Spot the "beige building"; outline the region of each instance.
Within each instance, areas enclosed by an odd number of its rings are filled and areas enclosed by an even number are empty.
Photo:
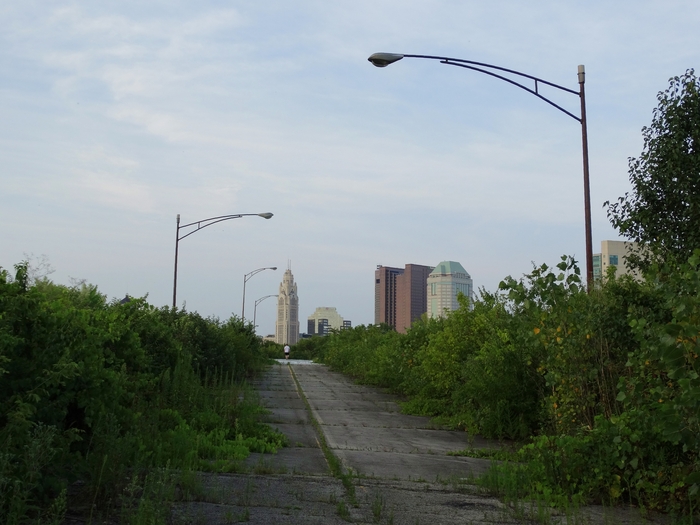
[[[293,345],[297,343],[299,339],[299,320],[298,313],[299,307],[298,302],[297,287],[292,274],[291,269],[287,269],[284,274],[282,282],[279,288],[277,316],[275,335],[275,342],[279,344],[286,344]]]
[[[310,335],[326,335],[329,330],[342,330],[347,324],[344,320],[338,313],[335,307],[317,307],[313,315],[309,316],[307,322],[307,333]]]
[[[471,300],[473,297],[473,282],[470,276],[460,263],[452,261],[443,261],[434,268],[428,277],[427,282],[427,314],[429,318],[436,318],[445,316],[447,312],[459,309],[457,297],[460,292]]]
[[[639,278],[640,273],[627,267],[626,258],[630,253],[632,249],[636,248],[637,244],[633,242],[605,240],[601,242],[601,253],[593,254],[593,268],[594,280],[602,279],[607,273],[609,267],[616,267],[616,276],[629,275]]]

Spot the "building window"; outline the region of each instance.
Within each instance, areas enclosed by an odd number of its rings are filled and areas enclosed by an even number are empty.
[[[609,264],[617,266],[618,264],[618,255],[610,255],[609,258]]]

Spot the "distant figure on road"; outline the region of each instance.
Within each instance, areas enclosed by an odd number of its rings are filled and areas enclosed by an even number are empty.
[[[290,352],[290,348],[288,344],[285,344],[284,349],[285,359],[289,359]]]

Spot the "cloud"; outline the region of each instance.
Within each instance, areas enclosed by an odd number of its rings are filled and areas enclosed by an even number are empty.
[[[695,25],[700,6],[689,0],[575,4],[550,0],[538,3],[394,0],[329,3],[317,0],[252,2],[207,0],[144,3],[127,0],[120,2],[7,2],[0,7],[1,149],[4,158],[0,219],[19,226],[0,238],[6,253],[49,253],[45,246],[54,246],[70,275],[89,275],[110,295],[123,296],[123,282],[139,274],[139,290],[167,304],[172,232],[176,212],[193,220],[225,213],[274,212],[274,220],[236,224],[187,239],[199,279],[182,281],[183,296],[204,313],[229,314],[241,271],[294,259],[307,311],[328,301],[328,288],[314,283],[336,279],[339,267],[347,280],[332,293],[353,303],[331,305],[355,321],[371,321],[373,264],[436,263],[445,256],[461,260],[480,284],[529,271],[529,262],[583,249],[580,131],[575,121],[505,82],[427,61],[404,61],[382,71],[365,61],[374,50],[442,54],[496,63],[576,88],[576,65],[586,63],[590,148],[595,242],[612,234],[599,203],[618,196],[628,188],[626,158],[640,154],[639,129],[650,121],[656,92],[665,88],[667,78],[696,63],[700,41]],[[94,251],[95,239],[103,239],[111,253]],[[578,100],[573,96],[563,102],[576,111]],[[51,214],[51,235],[44,233],[47,213]],[[148,267],[142,264],[144,250],[148,250]]]
[[[122,157],[107,153],[102,149],[93,149],[80,152],[77,156],[78,165],[74,170],[74,178],[65,190],[74,198],[95,206],[105,206],[122,210],[144,213],[151,213],[154,208],[154,201],[151,195],[152,191],[149,185],[134,179],[133,174],[138,168],[138,162],[126,157]]]

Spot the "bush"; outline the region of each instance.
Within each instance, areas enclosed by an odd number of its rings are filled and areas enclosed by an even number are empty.
[[[505,278],[497,294],[482,293],[471,305],[463,297],[460,308],[439,320],[420,319],[403,335],[385,326],[363,326],[327,337],[323,362],[363,382],[387,387],[406,396],[405,411],[433,416],[440,422],[489,437],[523,440],[519,464],[496,465],[483,482],[495,487],[512,487],[520,497],[536,497],[552,504],[626,501],[649,508],[689,514],[699,507],[700,461],[700,254],[698,250],[686,265],[652,268],[643,282],[627,277],[616,279],[612,272],[588,294],[580,281],[580,272],[573,258],[565,257],[553,268],[542,264],[520,280]]]
[[[245,457],[250,450],[271,451],[283,444],[283,437],[256,421],[262,409],[242,381],[265,366],[268,359],[260,352],[259,339],[235,317],[224,323],[182,310],[152,307],[143,299],[108,303],[93,285],[65,287],[46,281],[29,283],[27,264],[18,264],[14,278],[0,268],[0,476],[0,522],[16,523],[61,507],[67,484],[80,479],[87,493],[103,506],[115,503],[129,471],[158,467],[211,469]]]

